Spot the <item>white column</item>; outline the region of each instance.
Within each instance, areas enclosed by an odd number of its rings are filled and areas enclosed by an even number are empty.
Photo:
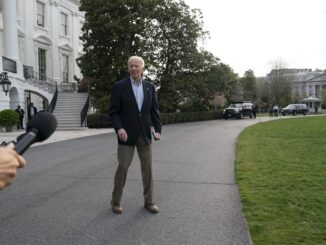
[[[3,0],[3,24],[4,46],[4,51],[5,57],[18,61],[19,59],[18,39],[17,12],[16,4],[16,0]]]

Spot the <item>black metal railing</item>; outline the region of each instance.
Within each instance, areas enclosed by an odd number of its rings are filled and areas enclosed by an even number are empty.
[[[56,105],[58,95],[58,91],[57,82],[56,84],[55,91],[52,99],[48,107],[47,111],[51,113],[53,113],[54,110]]]
[[[82,127],[84,123],[86,118],[87,118],[87,113],[89,108],[90,96],[88,93],[87,101],[86,101],[84,106],[80,114],[81,122],[81,127]],[[85,125],[86,127],[87,125],[87,119]]]

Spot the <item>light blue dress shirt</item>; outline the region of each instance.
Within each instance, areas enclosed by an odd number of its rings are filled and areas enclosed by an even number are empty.
[[[142,85],[142,79],[139,84],[134,80],[130,77],[132,88],[135,96],[139,111],[141,111],[142,106],[144,98],[143,86]]]

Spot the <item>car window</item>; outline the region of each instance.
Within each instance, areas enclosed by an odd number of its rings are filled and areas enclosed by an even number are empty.
[[[296,104],[297,108],[302,109],[303,109],[305,105],[303,104]]]
[[[235,103],[230,105],[232,106],[230,107],[235,108],[242,108],[242,104],[238,103]]]
[[[243,107],[248,108],[250,108],[254,105],[250,103],[245,103],[244,102]]]
[[[241,108],[239,109],[244,108],[252,108],[252,103],[233,103],[229,105],[228,108]]]

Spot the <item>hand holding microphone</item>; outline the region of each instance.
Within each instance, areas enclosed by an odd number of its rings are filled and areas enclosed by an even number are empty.
[[[20,168],[24,167],[26,163],[25,159],[14,150],[14,144],[10,144],[4,147],[0,147],[0,190],[4,189],[4,188],[12,183],[17,173],[17,169]]]
[[[32,144],[36,142],[40,142],[45,140],[55,131],[57,124],[56,118],[52,114],[48,112],[40,112],[31,119],[27,125],[26,133],[23,134],[17,137],[17,141],[16,145],[11,143],[4,147],[0,147],[0,190],[1,190],[12,183],[17,173],[17,169],[24,167],[26,163],[25,159],[21,156]]]

